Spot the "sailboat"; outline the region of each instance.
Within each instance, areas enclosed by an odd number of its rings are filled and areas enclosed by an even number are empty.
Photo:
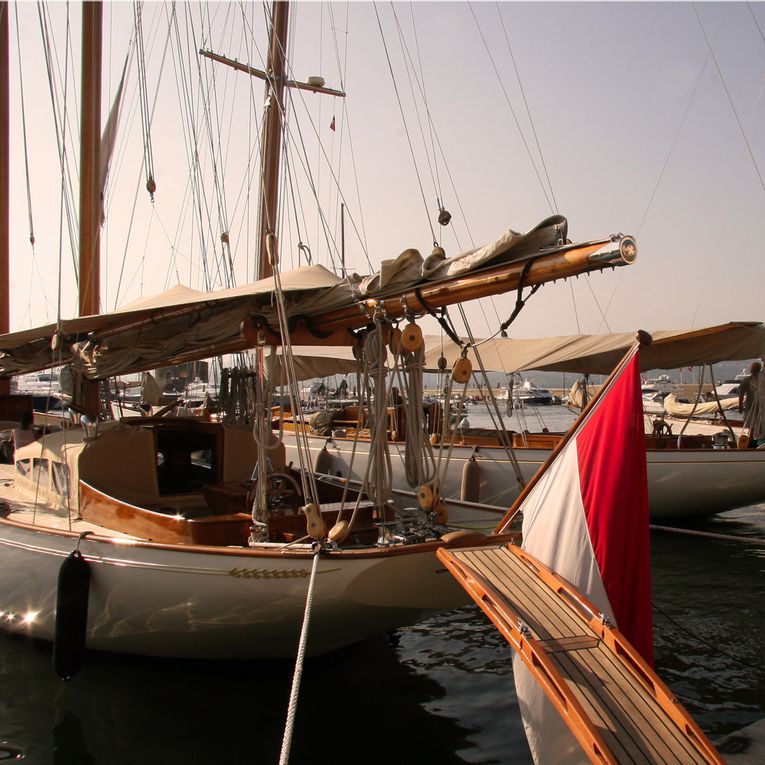
[[[686,434],[676,423],[674,432],[659,431],[652,416],[646,415],[649,506],[652,519],[704,516],[765,501],[765,450],[738,448],[736,432],[721,421],[711,434]],[[440,432],[434,440],[447,446],[449,458],[441,487],[455,526],[487,529],[515,499],[564,435],[559,432],[508,432],[498,428],[457,427]],[[487,342],[478,339],[457,344],[448,338],[430,338],[423,362],[428,369],[451,364],[465,355],[478,367],[475,347],[486,371],[535,370],[581,374],[607,374],[631,342],[630,332],[601,335],[581,335],[534,339],[494,338]],[[692,330],[660,330],[652,333],[656,341],[643,356],[643,370],[709,365],[723,361],[756,358],[765,353],[765,328],[760,322],[734,322]],[[357,440],[354,427],[348,425],[308,435],[317,470],[357,482],[363,475],[368,446],[364,439]],[[410,489],[402,455],[393,461],[393,487],[403,500]],[[392,439],[391,449],[403,455],[403,438]],[[295,441],[286,437],[289,456]]]
[[[495,243],[450,259],[442,252],[425,260],[411,248],[366,280],[338,277],[318,264],[281,272],[276,231],[282,102],[287,85],[323,92],[324,84],[288,82],[285,69],[288,3],[273,5],[266,97],[271,107],[263,128],[262,201],[260,219],[260,279],[242,287],[203,293],[179,286],[107,313],[98,313],[96,263],[81,266],[81,274],[96,274],[96,282],[81,280],[81,316],[0,337],[0,373],[7,377],[66,362],[71,374],[67,390],[83,427],[63,429],[17,451],[0,487],[0,573],[4,584],[0,607],[0,627],[9,632],[97,650],[160,656],[208,658],[294,657],[308,597],[313,605],[307,654],[321,654],[417,620],[430,613],[463,605],[468,598],[438,562],[435,551],[502,541],[507,535],[454,532],[446,525],[438,499],[404,516],[388,500],[385,372],[382,362],[374,370],[377,412],[375,478],[365,493],[315,480],[310,465],[286,460],[284,444],[273,434],[262,372],[269,347],[303,343],[363,347],[367,358],[389,343],[398,322],[406,318],[410,347],[417,349],[416,317],[434,309],[556,279],[634,263],[637,254],[633,238],[620,235],[578,245],[567,242],[565,219],[555,216],[524,235],[506,231]],[[108,377],[237,352],[254,348],[258,364],[245,382],[254,393],[246,423],[158,417],[100,421],[98,382]],[[85,3],[83,39],[95,36],[97,3]],[[83,142],[93,139],[85,127],[96,107],[83,96]],[[98,255],[97,239],[80,243],[88,257]],[[87,234],[93,230],[93,219],[81,214]]]

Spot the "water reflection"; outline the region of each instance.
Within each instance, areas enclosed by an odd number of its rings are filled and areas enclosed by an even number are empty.
[[[65,684],[53,674],[49,647],[0,636],[2,717],[0,736],[20,745],[28,762],[65,765],[157,763],[278,762],[293,666],[288,662],[201,662],[157,660],[89,654],[80,676]],[[427,707],[445,696],[437,679],[421,674],[398,660],[394,641],[382,638],[306,663],[292,748],[291,763],[391,762],[391,751],[406,752],[407,761],[464,763],[456,751],[473,746],[467,737],[471,731],[455,719],[430,714]]]
[[[50,646],[0,634],[0,738],[22,748],[26,762],[36,765],[128,765],[278,762],[293,667],[291,662],[189,662],[88,654],[82,673],[69,683],[59,681],[52,669]],[[337,653],[309,661],[305,668],[290,763],[440,763],[491,763],[527,765],[531,762],[520,722],[511,671],[511,649],[476,606],[455,611]],[[765,557],[763,548],[736,542],[654,533],[652,539],[657,671],[713,739],[765,716]],[[765,538],[765,507],[736,511],[698,524],[700,530]]]

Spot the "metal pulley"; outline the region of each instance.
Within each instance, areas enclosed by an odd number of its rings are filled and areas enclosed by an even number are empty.
[[[439,211],[438,220],[439,224],[443,226],[448,225],[451,220],[451,215],[448,210],[441,206]]]
[[[146,188],[150,195],[152,200],[157,187],[155,180],[152,175],[147,179]]]
[[[404,327],[405,328],[401,331],[400,346],[401,351],[410,352],[417,351],[423,344],[422,331],[418,325],[411,322]]]
[[[454,381],[460,384],[464,384],[468,382],[472,374],[472,364],[467,357],[463,356],[455,362],[452,371],[452,377]]]
[[[438,359],[437,364],[438,370],[441,372],[445,371],[447,366],[447,360],[445,356],[441,355]]]

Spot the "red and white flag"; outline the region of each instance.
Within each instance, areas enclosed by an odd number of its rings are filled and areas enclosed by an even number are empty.
[[[337,130],[336,129],[336,124],[335,117],[333,116],[329,127],[333,131]]]
[[[585,594],[628,639],[650,666],[653,662],[651,587],[645,440],[638,357],[637,352],[615,378],[523,501],[523,548]],[[580,762],[587,759],[571,733],[517,654],[513,666],[517,693],[527,735],[535,762],[545,765]]]

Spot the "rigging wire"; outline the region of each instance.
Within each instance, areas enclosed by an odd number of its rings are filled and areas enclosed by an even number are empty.
[[[351,155],[351,160],[361,231],[355,230],[370,271],[372,267],[368,252],[368,245],[360,189],[352,135],[350,115],[347,106],[346,99],[343,99],[342,108],[341,133],[341,152],[343,144],[342,138],[347,130],[349,150]],[[349,4],[346,2],[344,65],[340,67],[339,52],[335,51],[338,59],[338,68],[340,72],[340,88],[345,93],[345,84],[347,80],[349,21]],[[329,9],[333,30],[336,29],[333,7],[330,2]],[[338,183],[338,196],[342,197]],[[346,209],[349,207],[346,202]]]
[[[691,4],[710,54],[714,63],[740,131],[755,170],[763,190],[765,193],[765,180],[764,180],[738,113],[736,109],[725,79],[723,75],[713,50],[712,46],[702,22],[695,3]]]
[[[327,4],[330,27],[332,34],[333,49],[338,70],[340,89],[345,93],[345,76],[348,59],[348,33],[347,29],[348,15],[348,6],[346,2],[346,15],[345,44],[342,58],[339,50],[337,30],[335,23],[333,10],[331,4]],[[342,174],[345,125],[347,115],[345,106],[345,99],[342,99],[341,110],[340,130],[338,138],[337,175],[338,179]],[[339,188],[336,188],[334,196],[335,216],[335,223],[333,237],[336,241],[338,237],[337,228],[344,226],[344,206],[341,201]],[[341,242],[340,250],[341,272],[344,264],[345,254],[342,250],[344,244]],[[333,109],[333,119],[332,126],[335,126],[335,112]],[[335,141],[333,130],[333,151]],[[342,272],[341,276],[345,277],[346,272]]]
[[[554,212],[558,213],[559,210],[553,187],[543,153],[529,105],[525,93],[515,57],[510,42],[502,14],[500,10],[499,3],[495,3],[498,14],[509,53],[511,58],[528,118],[535,141],[537,149],[547,182],[554,207]]]
[[[474,11],[472,2],[467,2],[472,15],[502,91],[513,118],[526,151],[546,200],[552,212],[555,212],[555,207],[541,176],[538,168],[522,129],[514,108],[511,103],[510,99],[483,31]]]
[[[141,124],[146,173],[146,187],[152,203],[154,202],[154,193],[156,188],[152,142],[151,137],[151,121],[148,100],[148,92],[142,19],[143,9],[143,2],[137,0],[134,4],[134,22],[136,34],[136,58],[138,70],[138,89],[140,104]]]
[[[651,208],[668,166],[686,122],[689,113],[710,58],[710,53],[708,52],[685,107],[683,114],[667,153],[662,166],[635,234],[638,238]],[[624,275],[620,272],[613,287],[605,309],[606,315],[609,310]],[[598,327],[598,333],[603,325],[602,320]]]
[[[765,45],[765,36],[755,15],[751,6],[751,3],[747,2],[746,4],[752,18],[760,36]]]
[[[35,241],[32,205],[31,182],[29,167],[28,144],[26,124],[26,106],[24,92],[23,67],[22,66],[18,13],[18,5],[14,2],[14,8],[16,27],[17,53],[18,57],[19,79],[21,107],[22,127],[22,134],[24,150],[25,177],[26,181],[27,201],[29,225],[29,237],[34,259]]]
[[[217,75],[217,67],[202,68],[200,57],[196,55],[195,60],[200,83],[200,100],[203,124],[209,145],[211,169],[213,182],[213,199],[217,207],[219,236],[215,234],[212,224],[212,215],[209,209],[207,215],[208,234],[211,240],[218,283],[225,287],[234,287],[236,282],[233,260],[231,254],[229,231],[231,227],[227,210],[225,187],[222,176],[225,170],[224,152],[221,143],[221,134],[220,115],[223,109],[218,100]],[[221,244],[220,258],[218,256],[217,241]],[[208,14],[208,37],[211,33],[210,23]],[[232,128],[233,120],[229,120],[229,135]],[[203,72],[208,76],[203,78]],[[216,102],[211,107],[211,101]]]
[[[431,158],[431,154],[428,148],[425,133],[420,115],[420,111],[417,100],[415,97],[415,90],[412,81],[412,75],[411,56],[409,56],[410,65],[405,67],[416,118],[431,178],[431,182],[434,188],[439,207],[441,203],[441,195],[435,172],[434,162]],[[408,47],[404,41],[404,37],[395,8],[394,2],[390,2],[391,10],[398,33],[400,46],[406,63],[409,52]],[[427,111],[427,103],[423,84],[418,81],[425,105]],[[415,79],[418,78],[415,71]]]
[[[385,53],[402,121],[407,140],[425,211],[426,218],[431,232],[432,241],[435,243],[436,239],[429,213],[421,178],[414,151],[408,125],[406,120],[396,79],[389,53],[377,7],[377,2],[373,2],[373,5]]]
[[[740,175],[745,157],[745,153],[742,152],[734,172],[731,177],[730,185],[727,202],[721,217],[714,245],[710,250],[707,263],[707,267],[704,281],[698,293],[698,297],[691,322],[690,327],[695,327],[696,320],[701,306],[703,297],[710,279],[714,262],[714,253],[718,250],[724,231],[724,224],[731,209],[736,186],[736,182]],[[765,84],[761,84],[760,90],[751,116],[750,129],[754,124],[762,97]]]
[[[431,149],[433,154],[435,173],[435,184],[439,200],[443,200],[443,194],[440,177],[438,164],[436,160],[435,141],[433,123],[431,118],[429,106],[426,93],[423,87],[423,97],[426,113],[428,117],[428,123],[431,145]],[[409,7],[418,65],[420,82],[425,83],[424,71],[415,21],[413,5],[410,0]]]
[[[79,284],[79,271],[75,247],[76,235],[74,225],[74,194],[68,169],[68,154],[66,150],[68,111],[65,98],[63,115],[59,103],[60,98],[54,71],[55,45],[51,38],[47,6],[41,3],[37,5],[50,95],[63,189],[62,194],[66,214],[65,218],[67,225],[75,282]],[[66,49],[65,57],[68,75],[70,28],[68,10],[67,6]],[[64,83],[64,94],[68,94],[67,78]],[[63,237],[59,238],[59,249],[63,250]]]
[[[144,176],[146,157],[145,152],[142,157],[141,165],[138,170],[136,178],[136,184],[133,199],[129,224],[127,229],[128,233],[125,243],[116,287],[113,305],[115,309],[119,304],[122,292],[122,286],[132,235],[134,222],[142,180]],[[171,21],[169,18],[160,65],[160,71],[164,72],[166,59],[171,43]],[[158,79],[149,116],[149,122],[153,121],[157,105],[160,89],[160,81]],[[159,219],[156,206],[152,205],[152,218],[156,215]],[[157,21],[157,29],[159,26],[159,21]],[[173,7],[172,14],[176,11]]]

